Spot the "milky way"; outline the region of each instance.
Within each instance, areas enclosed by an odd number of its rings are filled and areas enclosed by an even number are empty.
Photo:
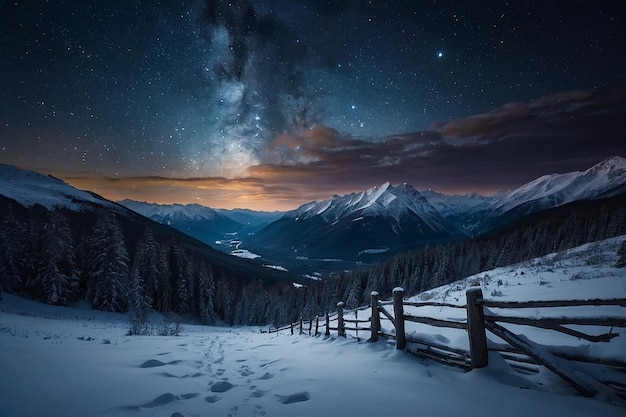
[[[49,171],[111,177],[163,176],[172,178],[209,177],[241,178],[272,164],[288,166],[321,161],[324,157],[283,146],[311,136],[310,129],[320,125],[348,143],[382,143],[395,135],[426,130],[438,131],[449,122],[487,112],[511,102],[529,103],[545,95],[576,90],[600,90],[624,83],[626,7],[619,1],[591,2],[443,2],[335,0],[329,2],[281,0],[250,1],[194,0],[175,2],[153,0],[81,2],[59,0],[54,2],[3,2],[0,20],[0,99],[0,161]]]

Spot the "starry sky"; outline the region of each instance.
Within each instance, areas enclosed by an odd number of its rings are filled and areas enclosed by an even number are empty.
[[[89,189],[115,201],[125,198],[161,203],[198,203],[213,207],[287,210],[315,199],[361,190],[390,181],[450,193],[478,192],[485,194],[516,187],[543,174],[584,169],[612,155],[626,156],[626,143],[621,125],[626,113],[626,3],[622,1],[433,1],[185,0],[11,1],[0,2],[0,161],[52,174],[81,189]]]

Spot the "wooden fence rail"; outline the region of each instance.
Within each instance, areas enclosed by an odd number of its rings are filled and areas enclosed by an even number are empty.
[[[574,317],[525,317],[495,313],[491,309],[514,310],[530,308],[570,307],[587,306],[613,306],[626,307],[626,299],[610,299],[507,302],[485,300],[479,286],[466,290],[466,305],[435,302],[404,302],[404,290],[398,287],[393,290],[393,300],[380,301],[378,292],[372,291],[369,306],[349,311],[345,310],[343,301],[338,303],[336,314],[325,313],[323,318],[318,315],[307,321],[303,320],[278,328],[270,328],[269,333],[289,330],[293,335],[297,327],[300,334],[319,335],[323,332],[328,337],[335,330],[340,337],[346,337],[346,331],[355,332],[357,339],[360,332],[369,332],[369,341],[376,342],[380,337],[395,340],[396,349],[406,349],[407,342],[411,344],[412,353],[468,370],[488,366],[488,354],[489,350],[500,352],[507,361],[523,363],[529,363],[541,365],[552,371],[574,387],[584,396],[594,396],[598,389],[591,384],[588,378],[582,378],[562,361],[591,363],[616,368],[622,373],[626,373],[626,361],[588,356],[587,349],[564,348],[555,346],[543,346],[497,323],[527,326],[554,331],[591,342],[608,342],[619,334],[614,328],[626,328],[626,315],[614,316]],[[469,350],[453,347],[412,334],[406,335],[406,322],[467,331]],[[465,317],[456,319],[445,319],[405,313],[405,307],[414,310],[425,307],[433,307],[465,310]],[[565,325],[608,327],[608,332],[598,335],[591,335]],[[626,383],[615,381],[598,381],[615,389],[617,394],[626,400]],[[487,330],[507,344],[500,344],[487,340]],[[381,321],[392,324],[393,332],[386,331],[381,325]],[[369,318],[359,318],[359,312],[369,313]],[[348,314],[354,314],[354,319],[344,317]],[[393,306],[393,312],[388,310],[387,306]]]

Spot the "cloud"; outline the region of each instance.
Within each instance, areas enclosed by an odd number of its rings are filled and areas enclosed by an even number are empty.
[[[499,108],[487,113],[468,117],[464,119],[450,122],[444,125],[441,130],[444,137],[479,137],[485,139],[507,127],[524,120],[529,114],[529,109],[526,104],[519,102],[509,103]]]

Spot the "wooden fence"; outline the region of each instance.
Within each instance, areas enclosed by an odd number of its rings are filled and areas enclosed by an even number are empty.
[[[393,290],[393,300],[380,302],[378,293],[372,291],[370,305],[349,311],[344,311],[344,302],[338,302],[336,313],[319,316],[278,328],[269,328],[270,333],[283,331],[316,336],[322,334],[329,337],[332,331],[345,338],[348,331],[359,340],[361,335],[369,335],[369,341],[376,342],[380,337],[395,340],[396,349],[407,349],[407,343],[411,344],[410,351],[415,354],[467,370],[488,366],[489,351],[499,352],[514,368],[521,371],[536,373],[538,369],[530,368],[528,364],[544,366],[556,374],[585,396],[594,396],[598,391],[598,382],[610,388],[622,399],[626,399],[626,378],[613,378],[613,380],[584,378],[571,367],[572,362],[607,366],[617,370],[612,375],[624,375],[626,371],[626,360],[607,359],[590,356],[586,347],[542,345],[521,334],[514,333],[510,328],[517,326],[529,326],[563,334],[593,343],[608,342],[620,333],[614,332],[615,328],[626,328],[626,316],[621,311],[613,316],[566,317],[560,309],[554,317],[529,317],[518,314],[525,309],[542,309],[591,306],[607,306],[626,307],[626,299],[594,300],[501,302],[484,299],[480,288],[474,287],[466,291],[466,305],[435,302],[408,302],[404,300],[404,290],[398,287]],[[406,332],[407,323],[460,330],[467,333],[467,348],[451,346],[415,332]],[[444,319],[416,313],[425,307],[444,309],[457,312]],[[604,330],[600,335],[587,334],[583,331],[584,327]],[[493,341],[487,338],[488,331],[504,343]],[[381,324],[388,322],[392,325],[388,329]]]

